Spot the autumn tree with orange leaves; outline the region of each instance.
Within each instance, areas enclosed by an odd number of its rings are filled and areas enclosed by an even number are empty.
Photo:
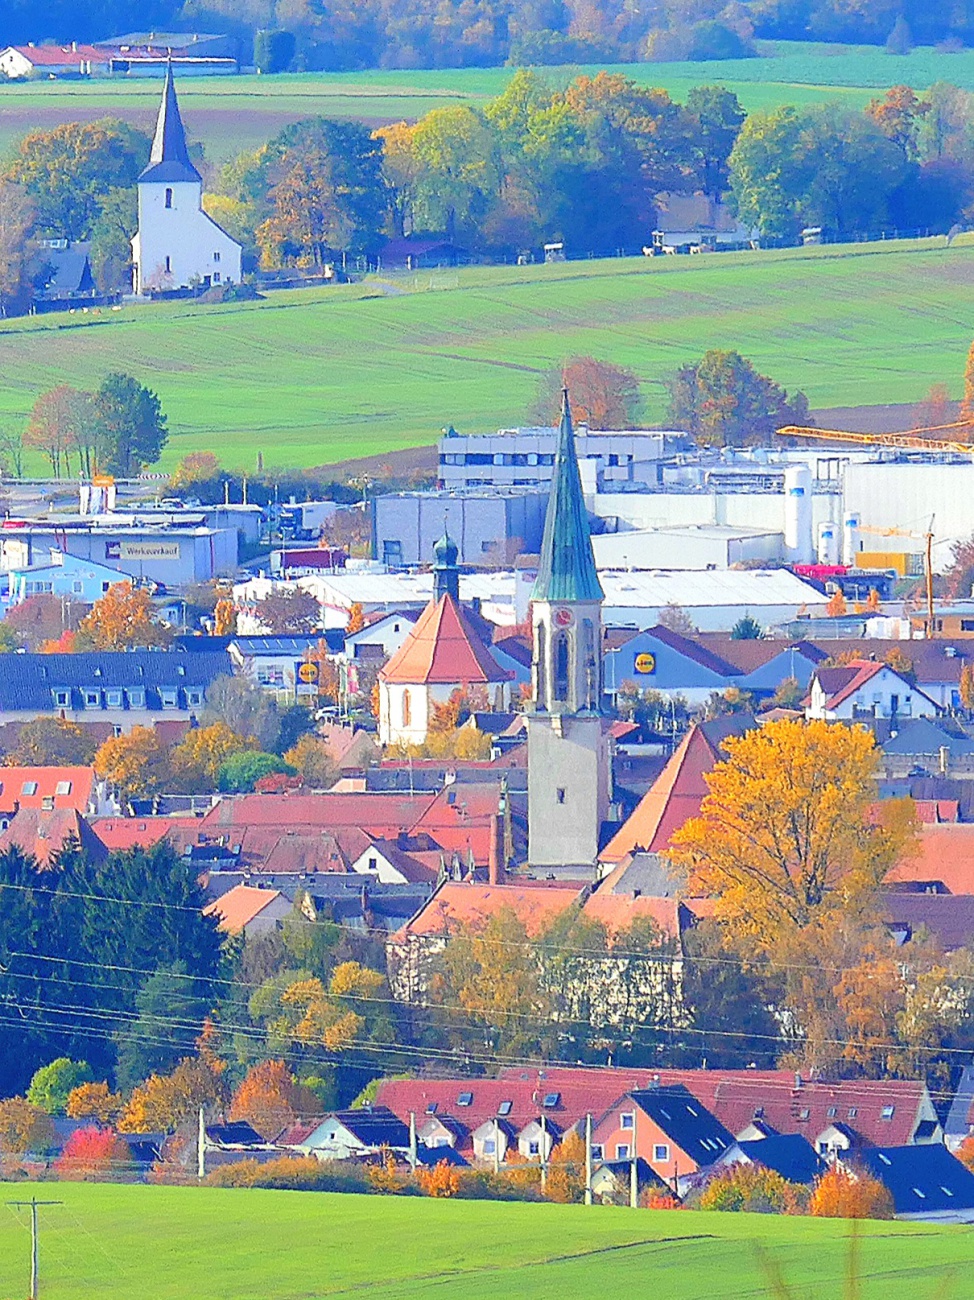
[[[171,632],[155,621],[152,601],[147,589],[134,587],[131,581],[113,584],[82,621],[78,629],[79,642],[95,650],[108,650],[113,651],[165,646],[172,640]]]
[[[272,1138],[286,1126],[299,1118],[317,1113],[320,1105],[314,1093],[298,1084],[284,1062],[279,1060],[270,1060],[259,1063],[251,1068],[233,1095],[229,1114],[230,1120],[245,1120],[266,1139]]]
[[[109,1128],[102,1128],[95,1125],[74,1131],[70,1136],[54,1165],[58,1179],[82,1181],[118,1181],[123,1175],[132,1171],[133,1161],[131,1150],[125,1141]]]
[[[111,783],[122,800],[126,802],[137,796],[147,796],[161,792],[167,783],[171,772],[168,749],[153,728],[135,726],[127,733],[107,739],[95,754],[94,763],[96,773]]]
[[[816,1181],[809,1203],[809,1214],[815,1217],[888,1220],[894,1218],[894,1206],[891,1196],[882,1183],[864,1172],[848,1170],[839,1164],[831,1168]]]
[[[588,356],[576,356],[567,361],[562,370],[550,372],[542,379],[536,415],[544,423],[556,422],[560,403],[561,388],[568,387],[575,422],[597,430],[634,428],[641,401],[638,377],[631,370]]]
[[[79,1085],[69,1093],[66,1105],[66,1113],[70,1119],[93,1119],[104,1125],[114,1122],[124,1107],[124,1100],[121,1095],[113,1093],[106,1082],[87,1082]]]

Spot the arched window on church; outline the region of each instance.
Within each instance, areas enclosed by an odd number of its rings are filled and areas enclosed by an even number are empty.
[[[553,696],[554,702],[565,704],[569,703],[569,647],[567,633],[559,632],[556,637],[554,645],[554,685]]]
[[[547,708],[547,629],[545,624],[542,622],[537,625],[536,632],[535,666],[535,703],[537,708],[542,709]]]
[[[599,701],[598,664],[595,641],[595,628],[593,620],[585,618],[582,625],[583,635],[582,651],[583,655],[584,707],[588,709],[597,708]]]
[[[171,187],[167,187],[165,191],[165,205],[166,209],[171,209],[173,206],[173,190]]]
[[[405,689],[403,693],[402,702],[402,724],[405,729],[411,726],[411,702],[409,690]]]

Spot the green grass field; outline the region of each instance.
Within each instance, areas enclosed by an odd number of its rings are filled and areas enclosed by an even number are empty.
[[[184,79],[179,92],[190,135],[203,143],[207,159],[215,165],[272,137],[288,123],[312,115],[362,119],[372,124],[418,117],[434,106],[464,100],[482,102],[502,92],[513,72],[509,68],[287,74],[282,76]],[[905,56],[890,56],[881,49],[778,42],[767,57],[722,62],[620,65],[614,69],[646,85],[662,86],[681,102],[692,85],[723,83],[737,92],[748,110],[786,103],[801,105],[833,98],[859,108],[882,89],[903,82],[921,90],[942,79],[974,91],[974,50],[948,54],[922,47]],[[111,114],[149,129],[158,105],[159,84],[150,78],[131,81],[38,82],[0,86],[0,158],[30,128]],[[580,71],[595,72],[597,66],[542,69],[552,84],[563,85]]]
[[[31,1188],[8,1183],[4,1200],[23,1199],[31,1193],[63,1204],[41,1210],[41,1293],[45,1300],[251,1300],[308,1300],[312,1297],[361,1294],[380,1300],[434,1295],[449,1300],[575,1300],[597,1295],[603,1300],[659,1296],[671,1300],[750,1300],[773,1295],[763,1253],[803,1300],[841,1300],[848,1261],[848,1225],[839,1222],[724,1214],[442,1201],[282,1192],[49,1184]],[[958,1300],[971,1296],[970,1267],[974,1244],[972,1229],[871,1222],[861,1229],[861,1300]],[[29,1240],[27,1210],[8,1208],[0,1220],[0,1300],[19,1300],[27,1291]]]
[[[259,450],[268,469],[324,464],[433,442],[447,423],[464,432],[485,432],[527,421],[543,372],[575,354],[589,354],[634,368],[644,385],[646,421],[662,420],[666,407],[665,376],[711,347],[734,347],[787,388],[802,387],[815,407],[918,402],[935,382],[946,382],[958,396],[974,318],[974,246],[964,237],[947,250],[939,240],[688,258],[632,259],[445,271],[318,290],[280,292],[259,303],[218,306],[159,304],[93,314],[57,315],[0,322],[0,429],[20,429],[36,396],[61,382],[92,388],[109,369],[125,369],[158,391],[171,423],[164,467],[193,450],[213,450],[226,466],[253,470]]]

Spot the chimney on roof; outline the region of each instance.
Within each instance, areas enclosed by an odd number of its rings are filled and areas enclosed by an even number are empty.
[[[949,749],[946,745],[939,748],[939,769],[941,776],[947,776],[949,768]]]
[[[503,858],[503,833],[499,816],[493,812],[490,817],[490,828],[488,870],[488,880],[490,885],[496,885],[503,884],[505,879],[505,866]]]
[[[799,1090],[802,1088],[803,1084],[802,1076],[800,1072],[796,1072],[795,1077],[795,1090]]]

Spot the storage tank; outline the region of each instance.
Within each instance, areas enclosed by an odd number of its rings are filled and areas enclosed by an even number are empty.
[[[818,537],[817,556],[819,565],[837,566],[839,560],[839,533],[838,526],[831,522],[820,524],[818,528]]]
[[[807,465],[794,465],[785,470],[784,483],[785,496],[784,517],[784,536],[787,558],[794,563],[810,564],[813,559],[812,495],[812,475]]]
[[[847,512],[843,519],[842,542],[842,563],[850,567],[855,566],[859,550],[859,536],[860,520],[857,513]]]

